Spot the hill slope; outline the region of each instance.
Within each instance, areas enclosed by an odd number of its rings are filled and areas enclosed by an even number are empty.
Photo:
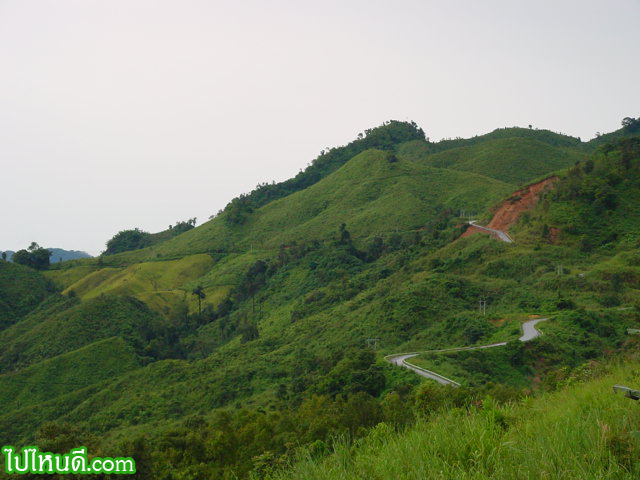
[[[276,249],[282,244],[330,238],[342,223],[346,224],[354,237],[363,238],[387,233],[421,228],[435,217],[438,206],[455,209],[476,205],[486,207],[508,193],[512,188],[508,185],[482,176],[426,167],[404,160],[396,161],[385,152],[370,150],[357,156],[335,172],[306,189],[268,204],[249,215],[243,223],[228,225],[225,214],[156,248],[155,252],[164,255],[211,250],[225,250]]]
[[[635,479],[640,473],[640,468],[635,460],[640,454],[640,448],[634,438],[634,427],[640,420],[640,412],[630,399],[611,393],[611,386],[622,379],[638,383],[640,379],[637,374],[638,363],[621,368],[616,368],[599,378],[573,384],[562,390],[542,398],[530,399],[511,405],[500,405],[488,397],[477,406],[463,410],[451,408],[461,399],[450,399],[435,407],[438,417],[428,410],[428,391],[424,391],[424,398],[418,397],[429,416],[407,431],[398,433],[388,424],[379,424],[367,436],[352,446],[343,441],[337,441],[333,448],[334,453],[322,460],[311,450],[300,454],[300,461],[294,467],[271,478],[305,480],[325,480],[349,478],[412,478],[471,479],[558,478],[600,478]],[[587,377],[598,373],[584,369]]]
[[[525,138],[506,138],[487,141],[476,145],[457,148],[430,155],[424,159],[425,164],[435,167],[452,169],[477,173],[509,183],[516,185],[524,183],[538,177],[573,165],[584,158],[584,154],[575,149],[554,147],[535,139]]]
[[[383,362],[380,354],[513,340],[518,337],[520,323],[534,313],[550,315],[544,336],[525,345],[511,344],[487,357],[471,355],[457,358],[456,373],[467,380],[462,407],[470,408],[488,394],[506,401],[549,389],[583,364],[628,348],[626,329],[640,322],[634,306],[640,299],[640,272],[636,252],[640,221],[635,204],[640,196],[640,151],[634,142],[611,145],[578,166],[561,171],[559,181],[510,227],[516,243],[507,245],[485,237],[459,238],[465,227],[456,210],[473,208],[483,217],[518,189],[514,184],[455,168],[481,166],[483,171],[532,158],[549,145],[533,139],[485,139],[492,152],[502,152],[495,160],[479,154],[481,144],[467,146],[464,155],[448,152],[455,162],[446,167],[428,166],[428,143],[414,140],[392,151],[364,150],[306,188],[248,210],[228,210],[209,222],[150,248],[55,266],[46,273],[66,294],[53,296],[1,333],[0,369],[34,382],[45,374],[71,384],[73,361],[86,365],[111,344],[114,352],[100,381],[29,398],[23,389],[14,393],[30,405],[13,404],[0,415],[0,431],[9,443],[30,442],[70,428],[78,445],[92,442],[105,453],[136,455],[147,478],[210,478],[266,476],[268,469],[293,457],[296,444],[309,445],[320,456],[334,434],[358,438],[380,422],[400,426],[413,423],[413,405],[425,389],[424,402],[448,397],[416,385],[420,379]],[[542,168],[556,169],[555,160],[543,160],[526,172],[527,182]],[[477,314],[479,297],[488,299],[487,316]],[[511,152],[505,145],[525,145],[522,159]],[[121,375],[110,376],[120,360],[123,366]],[[495,378],[495,372],[511,372],[505,379]],[[379,351],[365,348],[375,338]]]
[[[0,330],[16,322],[40,303],[55,290],[53,285],[39,272],[24,266],[0,260]]]
[[[102,296],[86,302],[75,302],[62,299],[54,299],[19,322],[0,332],[0,341],[4,346],[0,355],[0,370],[5,372],[23,368],[64,353],[72,351],[96,341],[116,336],[121,337],[140,351],[161,327],[162,321],[142,303],[128,297],[106,297]]]

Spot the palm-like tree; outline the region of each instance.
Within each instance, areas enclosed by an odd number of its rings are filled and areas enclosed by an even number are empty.
[[[199,284],[194,290],[193,288],[192,294],[197,296],[198,299],[199,315],[201,315],[201,302],[206,296],[204,292],[203,287]]]

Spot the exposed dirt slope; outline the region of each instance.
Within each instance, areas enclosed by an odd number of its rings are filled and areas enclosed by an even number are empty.
[[[514,192],[511,197],[498,206],[491,221],[486,227],[496,230],[507,231],[516,222],[522,213],[533,208],[536,204],[542,192],[549,188],[552,184],[558,180],[558,177],[553,176]],[[481,233],[488,234],[488,232],[471,225],[462,236],[467,237],[476,233]]]

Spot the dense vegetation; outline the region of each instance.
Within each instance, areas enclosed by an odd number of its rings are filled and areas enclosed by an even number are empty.
[[[175,225],[170,225],[167,230],[153,234],[143,231],[138,228],[120,231],[107,242],[104,255],[111,255],[128,251],[140,249],[156,244],[195,228],[196,222],[196,217],[185,221],[178,221]]]
[[[83,251],[71,250],[67,250],[59,248],[47,248],[47,250],[51,252],[50,259],[50,264],[66,261],[83,258],[89,258],[92,256],[87,253]],[[0,253],[0,257],[4,260],[11,261],[15,252],[8,250]]]
[[[419,454],[415,462],[393,463],[394,449],[412,442],[439,458],[452,458],[442,478],[503,476],[522,458],[501,447],[505,442],[526,443],[534,431],[551,440],[544,419],[530,423],[526,413],[532,406],[552,417],[566,415],[591,438],[578,404],[562,411],[562,401],[520,400],[548,394],[576,381],[584,372],[600,376],[603,359],[632,352],[637,346],[625,333],[640,322],[640,266],[636,251],[640,236],[639,138],[620,139],[602,146],[587,158],[581,141],[545,131],[507,128],[439,153],[415,125],[393,122],[375,129],[317,164],[318,175],[275,191],[272,202],[254,191],[242,221],[235,221],[230,209],[203,225],[144,248],[52,266],[44,274],[62,292],[34,301],[0,331],[3,402],[7,406],[0,418],[0,439],[6,444],[32,444],[60,451],[82,444],[94,455],[130,455],[137,459],[138,478],[267,478],[271,475],[316,478],[372,476],[399,478],[429,471]],[[559,180],[509,231],[517,243],[508,245],[481,235],[459,238],[466,227],[458,211],[475,210],[480,218],[489,218],[491,208],[523,184],[564,167]],[[588,467],[578,461],[567,472],[584,469],[596,479],[606,466],[615,476],[633,473],[623,458],[637,453],[621,423],[610,420],[622,403],[599,402],[596,418],[611,426],[611,438],[598,447],[599,460]],[[461,389],[441,387],[382,361],[383,354],[505,341],[511,342],[504,349],[423,356],[415,360],[464,383]],[[526,344],[516,342],[522,322],[532,314],[549,315],[543,337]],[[488,298],[487,315],[477,314],[478,298]],[[41,280],[42,273],[16,265],[10,266]],[[603,383],[584,385],[585,392],[601,392]],[[469,427],[469,442],[451,433]],[[368,454],[381,458],[366,470]],[[564,399],[562,391],[547,398]],[[380,350],[368,348],[374,338]],[[564,471],[554,464],[550,474]],[[279,472],[293,463],[293,472]]]
[[[27,266],[39,270],[43,270],[49,267],[50,263],[51,252],[47,249],[40,247],[36,242],[32,242],[28,249],[19,250],[13,254],[11,259],[14,263]]]
[[[633,479],[639,476],[637,429],[640,418],[640,410],[629,399],[611,394],[611,385],[620,381],[639,383],[638,364],[636,359],[631,365],[608,368],[594,364],[578,370],[563,381],[563,390],[536,398],[527,397],[519,401],[505,404],[488,397],[477,403],[460,407],[457,398],[446,394],[432,397],[437,403],[440,412],[421,417],[409,430],[397,432],[392,424],[380,423],[363,438],[352,443],[345,437],[337,439],[332,446],[330,455],[325,459],[312,448],[300,452],[293,469],[266,478],[309,480],[356,478],[411,478],[476,479],[551,478]]]
[[[242,224],[247,216],[256,209],[270,202],[304,189],[316,183],[339,168],[352,158],[368,149],[375,149],[393,152],[397,145],[407,141],[416,140],[424,140],[424,131],[413,122],[409,123],[396,121],[390,121],[376,128],[368,129],[355,140],[345,146],[323,150],[318,157],[311,162],[309,166],[294,177],[278,184],[272,183],[259,184],[250,194],[241,195],[230,202],[224,210],[226,214],[226,221],[232,224]]]
[[[0,261],[0,330],[14,323],[35,308],[54,291],[53,285],[40,273],[30,268],[18,264]]]
[[[585,155],[573,149],[566,149],[554,147],[537,139],[515,137],[490,140],[479,144],[447,150],[443,152],[428,156],[425,160],[428,165],[443,168],[447,168],[483,174],[502,181],[519,184],[548,173],[550,171],[559,170],[570,166],[582,159]]]

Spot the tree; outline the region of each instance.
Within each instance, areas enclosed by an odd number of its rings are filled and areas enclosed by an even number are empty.
[[[339,228],[340,239],[339,242],[340,244],[344,244],[346,245],[351,243],[351,238],[350,234],[346,228],[346,224],[342,223]]]
[[[636,119],[629,117],[625,117],[622,121],[621,123],[624,131],[628,133],[632,133],[640,129],[640,118]]]
[[[50,263],[50,256],[53,254],[47,249],[40,247],[36,242],[32,242],[27,250],[20,250],[13,255],[13,263],[21,264],[39,270],[43,270],[49,267]]]
[[[594,163],[593,159],[589,158],[585,163],[583,169],[583,171],[587,174],[591,173],[594,169],[595,164]]]
[[[248,319],[246,315],[242,315],[240,319],[239,331],[241,335],[241,343],[245,343],[259,338],[259,332],[257,324],[255,321]]]
[[[197,296],[198,299],[199,315],[201,315],[201,302],[206,296],[204,292],[202,285],[198,285],[194,290],[193,288],[192,294]]]
[[[119,232],[107,242],[106,247],[105,255],[110,255],[126,251],[140,249],[149,246],[151,243],[151,234],[141,230],[138,228],[130,230],[124,230]]]
[[[373,261],[379,258],[382,254],[384,250],[384,242],[382,238],[378,236],[376,236],[368,242],[367,249],[367,255],[370,261]]]
[[[6,252],[2,252],[2,260],[6,261],[7,257],[7,253]]]
[[[548,239],[550,234],[550,230],[548,224],[545,223],[544,225],[543,223],[541,235],[543,239]]]

